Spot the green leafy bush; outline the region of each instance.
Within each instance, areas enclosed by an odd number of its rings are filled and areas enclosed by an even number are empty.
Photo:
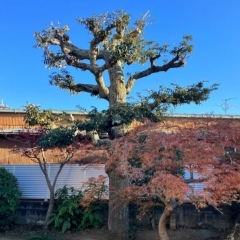
[[[81,223],[79,227],[81,228],[79,229],[92,228],[90,227],[97,228],[100,226],[100,225],[102,221],[101,217],[99,213],[99,212],[101,209],[102,208],[98,205],[96,205],[92,204],[89,208],[85,210],[83,215]]]
[[[82,192],[78,190],[76,190],[72,187],[69,188],[65,186],[62,188],[57,190],[55,194],[55,198],[57,199],[56,205],[58,206],[52,215],[51,213],[50,220],[48,223],[49,225],[54,227],[56,230],[64,232],[71,230],[78,230],[81,223],[81,220],[83,215],[83,211],[80,207],[80,201],[82,197]]]
[[[18,183],[16,177],[12,174],[8,172],[5,168],[0,168],[0,230],[3,231],[8,230],[11,226],[13,222],[17,215],[17,211],[19,204],[20,191],[18,189]]]
[[[101,218],[99,212],[100,207],[92,203],[90,207],[86,208],[81,207],[81,200],[83,196],[82,191],[74,189],[73,187],[69,187],[64,186],[63,188],[57,190],[55,194],[55,198],[57,199],[56,203],[56,207],[54,213],[50,215],[50,219],[48,225],[59,231],[65,232],[70,231],[74,231],[87,228],[92,228],[90,227],[96,228],[100,226],[101,222]]]

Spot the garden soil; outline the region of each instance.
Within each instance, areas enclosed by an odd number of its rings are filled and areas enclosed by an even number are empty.
[[[85,230],[73,233],[67,232],[68,233],[63,233],[52,231],[46,233],[41,230],[41,228],[34,226],[16,226],[15,228],[4,233],[0,233],[0,240],[29,240],[27,239],[35,240],[80,240],[78,239],[85,240],[105,240],[108,232],[106,228]],[[193,229],[183,228],[176,230],[169,230],[168,232],[171,240],[205,240],[218,239],[218,240],[222,239],[221,235],[225,234],[219,230],[207,229]],[[143,229],[138,229],[136,233],[133,233],[133,239],[140,240],[159,240],[159,238],[157,230]]]

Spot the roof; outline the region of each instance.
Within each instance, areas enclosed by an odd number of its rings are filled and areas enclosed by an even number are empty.
[[[240,119],[240,115],[234,115],[216,114],[181,114],[175,113],[177,114],[169,114],[168,117],[174,117],[179,118],[177,117],[184,118],[205,118],[212,117],[216,118],[233,119]],[[65,112],[69,114],[81,115],[85,115],[88,113],[87,111],[83,112],[84,111],[68,110],[52,110],[52,112],[56,114],[60,114],[63,112]],[[25,110],[21,109],[0,109],[0,113],[25,113]]]
[[[3,135],[8,134],[13,134],[11,135],[15,134],[19,134],[21,131],[21,133],[24,132],[29,132],[33,134],[36,133],[38,133],[38,131],[34,129],[29,129],[29,130],[25,128],[14,128],[12,129],[4,129],[0,130],[0,135],[3,134]]]
[[[232,115],[216,114],[169,114],[168,117],[185,118],[210,118],[208,117],[216,118],[233,119],[240,119],[240,115]]]
[[[68,113],[69,114],[84,115],[88,113],[86,112],[79,111],[73,110],[50,110],[55,114],[60,114],[64,112]],[[0,109],[0,113],[25,113],[26,111],[22,109]]]

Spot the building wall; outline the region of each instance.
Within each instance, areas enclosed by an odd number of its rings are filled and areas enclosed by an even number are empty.
[[[6,129],[21,128],[26,126],[25,122],[24,121],[24,113],[22,112],[17,112],[4,110],[6,111],[2,112],[0,110],[0,129]]]
[[[209,118],[209,116],[201,115],[173,115],[169,117],[164,122],[159,125],[169,131],[175,131],[182,127],[192,127],[199,126],[199,124],[205,124],[209,121],[214,122],[215,120],[224,122],[226,124],[230,124],[234,123],[235,124],[240,125],[240,116],[216,116]],[[13,154],[12,150],[14,146],[18,146],[22,145],[18,142],[11,141],[5,138],[3,134],[0,133],[0,164],[37,164],[28,158],[21,156],[21,154]],[[5,129],[9,127],[16,128],[26,126],[24,123],[24,112],[16,112],[2,113],[0,110],[0,129]],[[56,163],[59,161],[54,156],[54,154],[51,150],[46,153],[48,163]],[[86,116],[79,114],[73,114],[75,120],[80,119],[84,119]],[[77,161],[81,158],[81,154],[76,153],[73,161]]]
[[[206,208],[199,211],[197,211],[193,205],[189,204],[183,204],[174,210],[172,214],[168,225],[171,229],[175,229],[180,227],[199,228],[222,229],[226,229],[234,227],[235,223],[236,223],[234,218],[235,216],[230,207],[226,206],[222,206],[221,210],[223,214],[211,207]],[[43,224],[46,214],[48,206],[48,201],[39,200],[35,201],[31,200],[21,200],[18,217],[16,220],[16,224]],[[129,220],[130,226],[152,227],[153,220],[150,222],[152,215],[153,214],[147,213],[141,219],[137,218],[138,212],[136,205],[129,205]],[[108,210],[108,204],[106,201],[106,205],[101,209],[100,214],[102,218],[102,223],[107,226]],[[159,218],[161,217],[162,212],[160,209],[155,211],[154,218],[155,227],[158,225]]]
[[[28,126],[25,122],[24,120],[25,112],[22,110],[4,110],[0,109],[0,129],[10,129],[27,127]],[[85,114],[80,113],[76,111],[66,111],[67,113],[72,114],[75,120],[81,120],[85,119]],[[61,111],[53,111],[53,113],[59,114],[63,112]]]
[[[17,141],[13,141],[8,139],[5,137],[5,133],[1,132],[1,130],[9,130],[11,133],[11,129],[21,129],[29,126],[24,122],[24,118],[25,112],[22,110],[0,110],[0,164],[37,164],[28,158],[15,153],[12,151],[14,147],[20,147],[21,143]],[[46,152],[47,161],[50,163],[58,163],[58,158],[54,157],[54,153],[51,151],[47,151],[49,152]],[[72,114],[75,120],[81,120],[85,119],[85,115],[81,114],[76,111],[69,111],[69,114]],[[52,111],[57,114],[62,113],[61,111]],[[13,135],[9,134],[9,138],[13,138]]]
[[[49,190],[43,173],[38,165],[0,165],[0,167],[4,167],[6,169],[16,177],[18,181],[19,187],[21,194],[21,199],[49,199]],[[77,189],[82,189],[83,185],[89,178],[93,177],[97,178],[99,175],[108,176],[105,172],[105,166],[100,164],[96,167],[87,166],[85,165],[81,166],[78,164],[66,164],[62,170],[59,176],[55,187],[55,191],[60,188],[64,187],[65,185],[69,187],[73,187]],[[51,182],[53,183],[54,180],[60,165],[58,164],[47,164],[47,171]],[[108,185],[108,177],[105,184]]]

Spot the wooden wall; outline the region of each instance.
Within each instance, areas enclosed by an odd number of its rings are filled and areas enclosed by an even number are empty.
[[[25,123],[24,120],[24,114],[22,113],[13,112],[7,113],[3,112],[3,114],[1,111],[0,116],[0,129],[8,129],[17,128],[21,128],[27,125]]]
[[[26,123],[24,121],[24,114],[26,114],[22,111],[16,111],[12,110],[8,112],[1,112],[0,110],[0,164],[37,164],[25,157],[21,156],[21,154],[14,154],[12,150],[15,146],[20,146],[18,142],[11,141],[5,138],[3,134],[1,136],[1,130],[21,128],[28,127]],[[55,159],[52,152],[48,152],[47,155],[48,161],[51,163],[56,163],[59,161]],[[81,114],[73,114],[75,120],[81,120],[85,119],[85,116]]]
[[[15,154],[11,151],[15,145],[19,146],[19,142],[15,142],[8,140],[2,135],[0,135],[0,164],[37,164],[25,157],[24,157],[19,154]],[[187,127],[193,127],[202,123],[206,123],[209,119],[204,117],[169,117],[164,123],[167,128],[171,131],[178,129],[182,126]],[[13,128],[21,127],[24,126],[23,114],[14,113],[12,114],[0,114],[0,126],[7,126],[8,129],[10,125]],[[218,121],[224,121],[226,125],[232,123],[240,125],[240,118],[215,118],[211,118],[212,123],[214,119]],[[54,153],[50,152],[45,153],[49,163],[56,163],[59,161],[54,157]],[[81,153],[75,155],[73,161],[78,161],[81,157]],[[76,114],[75,119],[82,118],[85,116],[77,115]]]

